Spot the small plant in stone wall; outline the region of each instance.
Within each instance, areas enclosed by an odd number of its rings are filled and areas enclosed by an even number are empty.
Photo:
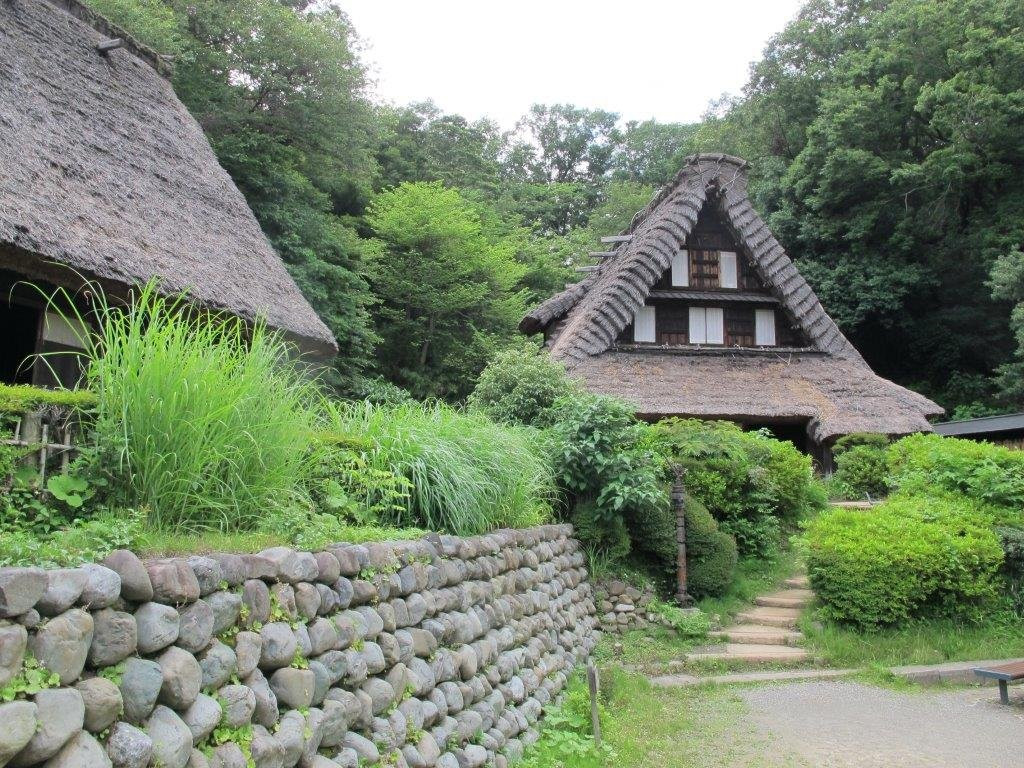
[[[23,660],[20,671],[0,689],[0,702],[10,702],[16,699],[30,697],[43,690],[55,687],[60,685],[60,677],[55,673],[50,671],[30,654],[26,653]]]

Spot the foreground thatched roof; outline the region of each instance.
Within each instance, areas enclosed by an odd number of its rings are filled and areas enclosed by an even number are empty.
[[[704,155],[691,156],[677,176],[636,216],[624,233],[633,237],[584,279],[542,303],[521,320],[520,329],[527,333],[546,332],[551,357],[564,362],[570,373],[583,381],[590,390],[628,399],[644,416],[684,415],[766,421],[808,420],[808,430],[818,441],[861,430],[895,434],[931,430],[926,417],[943,413],[932,401],[875,375],[822,307],[816,296],[754,208],[747,195],[746,161],[727,155]],[[812,345],[805,350],[746,351],[618,345],[616,341],[688,238],[703,207],[712,205],[792,325],[800,329]]]
[[[241,193],[218,163],[199,125],[176,98],[159,59],[135,43],[102,55],[95,47],[101,40],[121,34],[75,0],[0,0],[0,250],[3,264],[28,273],[55,275],[44,262],[56,261],[111,286],[131,286],[156,276],[166,293],[186,291],[199,303],[252,320],[262,317],[273,327],[286,332],[308,350],[327,355],[337,350],[332,334],[310,307],[263,234]]]

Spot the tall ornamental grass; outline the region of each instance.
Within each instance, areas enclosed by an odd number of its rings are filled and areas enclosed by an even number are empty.
[[[480,413],[458,411],[442,404],[403,403],[389,407],[362,402],[333,408],[334,430],[359,435],[373,441],[367,457],[372,467],[406,477],[410,483],[408,496],[400,507],[387,515],[392,524],[470,535],[501,527],[519,527],[539,524],[549,517],[554,488],[551,466],[539,432],[529,428],[498,425]]]
[[[112,495],[126,505],[148,507],[150,525],[156,529],[181,532],[253,530],[266,511],[300,501],[311,460],[317,389],[290,360],[290,347],[261,323],[250,327],[239,320],[197,311],[183,299],[163,299],[152,282],[144,287],[130,307],[114,307],[101,298],[95,311],[98,332],[84,341],[86,348],[86,385],[95,395],[95,461],[110,477]]]

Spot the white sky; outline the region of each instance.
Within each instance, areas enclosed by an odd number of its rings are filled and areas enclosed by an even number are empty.
[[[432,99],[444,110],[475,119],[487,115],[507,129],[534,103],[567,103],[619,112],[626,119],[690,122],[697,120],[710,102],[725,93],[738,94],[746,81],[750,63],[759,58],[766,41],[798,13],[801,0],[438,0],[335,0],[350,16],[366,48],[365,57],[377,82],[377,97],[397,104]]]

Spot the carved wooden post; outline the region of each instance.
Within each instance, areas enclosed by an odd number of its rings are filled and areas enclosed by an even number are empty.
[[[677,591],[676,598],[678,603],[683,606],[691,605],[692,599],[688,593],[687,565],[686,560],[686,531],[685,514],[686,510],[684,480],[686,469],[677,463],[672,466],[674,481],[671,492],[671,502],[676,521],[677,539]]]

